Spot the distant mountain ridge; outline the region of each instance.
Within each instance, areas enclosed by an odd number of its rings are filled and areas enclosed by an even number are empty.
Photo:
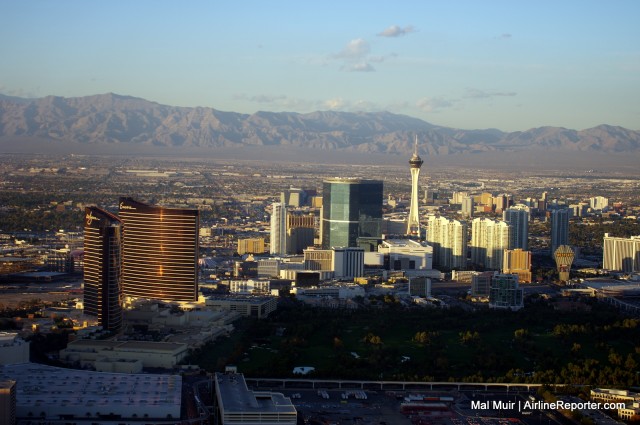
[[[414,135],[418,134],[421,155],[443,155],[456,153],[546,151],[579,152],[638,152],[640,148],[640,132],[615,126],[603,125],[580,131],[557,127],[542,127],[520,132],[504,132],[495,129],[477,130],[465,130],[436,126],[416,118],[384,112],[366,113],[319,111],[305,114],[286,112],[257,112],[253,114],[244,114],[201,107],[177,107],[164,105],[138,98],[110,93],[83,97],[67,98],[52,96],[36,99],[27,99],[0,95],[0,139],[7,141],[19,137],[32,137],[52,141],[68,141],[86,144],[127,144],[180,147],[199,147],[288,146],[337,151],[410,155],[413,150]]]

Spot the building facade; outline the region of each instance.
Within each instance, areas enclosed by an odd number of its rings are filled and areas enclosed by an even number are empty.
[[[286,250],[287,254],[294,255],[303,253],[303,250],[310,246],[314,245],[316,221],[316,218],[314,214],[293,214],[289,213],[287,216],[287,230],[286,234],[287,240]]]
[[[509,246],[511,227],[508,223],[485,218],[477,218],[472,221],[471,262],[475,264],[480,265],[487,269],[494,270],[500,270],[502,267],[504,252]]]
[[[441,267],[451,269],[465,269],[467,266],[467,222],[430,215],[427,220],[428,225],[427,232],[427,241],[433,248],[433,261],[434,267]]]
[[[509,249],[521,249],[524,251],[528,251],[528,237],[529,231],[530,209],[529,207],[523,205],[510,208],[503,211],[503,220],[508,223],[512,227],[509,245]]]
[[[84,314],[97,317],[98,324],[106,330],[119,331],[122,326],[122,262],[123,240],[123,227],[122,222],[117,216],[97,207],[86,207],[85,211],[84,242]]]
[[[603,258],[603,268],[607,270],[616,271],[620,271],[626,273],[640,272],[640,236],[634,236],[627,238],[611,237],[608,233],[604,235]]]
[[[507,274],[514,274],[518,275],[519,281],[521,283],[531,283],[532,279],[531,266],[531,261],[532,255],[530,251],[524,251],[521,249],[515,249],[513,250],[505,250],[503,262],[502,273]]]
[[[605,209],[609,206],[609,199],[605,197],[599,196],[595,196],[597,197],[591,197],[590,200],[590,207],[592,210],[601,211]]]
[[[490,308],[508,309],[513,310],[518,310],[524,307],[523,300],[523,290],[519,286],[518,276],[510,274],[497,274],[492,277],[489,295],[489,304]]]
[[[322,248],[327,249],[334,247],[357,247],[357,237],[381,237],[382,219],[383,182],[378,180],[371,180],[340,178],[323,181],[322,236]]]
[[[0,380],[0,425],[15,425],[17,418],[16,380]]]
[[[228,297],[221,296],[219,297],[209,297],[205,299],[205,305],[214,309],[222,311],[235,312],[244,316],[259,318],[266,318],[269,314],[277,309],[277,297],[267,296],[249,296],[233,295]]]
[[[431,270],[433,267],[433,247],[428,245],[424,245],[416,241],[408,239],[387,239],[382,241],[378,248],[378,252],[387,257],[384,262],[389,264],[389,270],[395,270],[405,269],[414,270]]]
[[[356,278],[364,275],[364,248],[351,247],[341,248],[334,247],[332,248],[333,254],[333,259],[332,264],[335,278],[350,279]]]
[[[198,283],[197,279],[199,214],[198,210],[166,208],[148,205],[129,198],[120,198],[119,215],[124,224],[123,264],[122,287],[124,296],[174,301],[196,301],[198,297]]]
[[[272,204],[272,212],[270,222],[270,254],[275,255],[286,255],[286,204],[280,202]]]
[[[263,254],[265,251],[265,242],[264,238],[249,238],[245,239],[238,239],[238,246],[237,251],[239,255],[250,254]]]
[[[552,256],[560,245],[568,245],[569,241],[569,221],[571,214],[571,210],[567,208],[562,208],[560,209],[552,210],[550,217],[551,230],[550,251],[550,255]]]
[[[464,198],[461,205],[461,213],[463,217],[471,218],[474,214],[474,210],[475,206],[473,198],[469,196]]]

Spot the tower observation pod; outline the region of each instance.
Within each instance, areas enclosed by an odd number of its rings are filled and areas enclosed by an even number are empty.
[[[411,175],[412,185],[410,206],[409,215],[407,221],[407,235],[413,235],[420,236],[419,206],[418,204],[419,200],[418,195],[418,182],[420,169],[423,164],[423,161],[418,154],[418,139],[416,134],[415,141],[415,146],[413,155],[409,161]]]

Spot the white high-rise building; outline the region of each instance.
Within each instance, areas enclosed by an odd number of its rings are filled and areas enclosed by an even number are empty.
[[[498,221],[486,218],[476,218],[472,222],[471,257],[472,263],[481,265],[487,269],[500,270],[502,267],[504,251],[509,247],[511,228],[509,224],[503,221]]]
[[[567,208],[551,210],[551,221],[550,219],[551,229],[550,254],[552,257],[557,248],[562,245],[568,245],[569,241],[569,221],[571,214],[571,210]]]
[[[275,255],[286,255],[286,242],[287,238],[286,229],[286,206],[283,202],[272,204],[272,212],[270,222],[270,254]]]
[[[467,222],[430,215],[428,218],[427,241],[433,248],[433,266],[459,270],[467,267]]]
[[[475,205],[474,202],[473,197],[469,196],[470,197],[465,197],[462,203],[461,213],[463,217],[467,217],[469,218],[473,217],[474,209]]]
[[[414,153],[409,161],[410,167],[412,186],[409,215],[407,222],[407,234],[420,236],[419,206],[418,183],[420,169],[423,164],[423,161],[418,154],[418,145],[417,136],[416,136]]]
[[[595,197],[591,197],[590,200],[590,206],[592,210],[603,210],[608,207],[609,203],[609,199],[601,196],[597,196]]]
[[[607,232],[604,237],[603,256],[603,268],[607,270],[619,271],[627,273],[640,272],[640,236],[633,236],[629,238],[611,237]]]
[[[509,245],[509,249],[521,249],[524,251],[528,251],[528,232],[530,216],[530,208],[525,205],[517,205],[507,209],[503,213],[503,220],[512,226],[511,235],[511,239]]]

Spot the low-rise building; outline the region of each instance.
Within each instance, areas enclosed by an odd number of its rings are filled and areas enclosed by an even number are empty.
[[[114,341],[81,339],[70,342],[66,349],[60,350],[60,360],[70,363],[77,363],[82,367],[88,367],[96,370],[110,362],[127,361],[140,361],[145,368],[173,368],[187,356],[188,350],[187,344],[181,343],[154,342],[142,341]],[[113,370],[113,365],[109,365],[105,370]],[[134,367],[130,364],[126,367]]]
[[[351,299],[360,296],[364,297],[365,291],[362,286],[354,284],[345,284],[343,285],[331,285],[315,287],[301,288],[296,287],[292,289],[292,293],[300,296],[313,297],[328,297],[340,299]]]
[[[29,347],[30,343],[23,340],[24,339],[19,338],[17,333],[0,332],[0,365],[22,363],[29,361]]]
[[[247,295],[268,294],[270,293],[270,280],[247,279],[249,280],[231,280],[229,283],[229,289],[230,293]]]
[[[35,421],[45,423],[63,418],[65,422],[103,423],[107,421],[127,425],[142,422],[146,424],[174,424],[180,418],[181,406],[182,378],[178,375],[104,373],[91,371],[60,368],[32,363],[23,363],[18,365],[4,366],[0,367],[0,381],[16,381],[16,416],[19,421]]]
[[[275,425],[284,424],[295,425],[297,421],[297,411],[290,399],[279,393],[264,391],[253,391],[249,390],[242,374],[233,373],[225,374],[216,372],[214,381],[215,385],[215,408],[218,419],[217,423],[222,425],[243,424],[264,424]]]
[[[381,241],[383,242],[378,246],[378,252],[383,254],[386,257],[384,263],[389,265],[389,270],[429,270],[433,268],[433,247],[428,245],[424,245],[416,241],[408,239],[390,239]]]
[[[233,296],[214,296],[205,298],[205,306],[224,311],[236,312],[244,316],[259,318],[264,318],[277,309],[277,297],[269,296],[247,296],[235,295]]]
[[[498,308],[503,309],[518,310],[524,307],[523,302],[523,289],[519,288],[518,277],[517,275],[504,274],[498,274],[492,277],[490,288],[489,297],[489,304],[490,308]]]
[[[4,380],[0,379],[0,425],[15,425],[16,423],[17,406],[16,385],[16,380]]]
[[[618,418],[629,421],[632,417],[640,415],[640,393],[637,393],[626,390],[599,388],[591,390],[590,394],[593,401],[598,401],[611,403],[612,402],[620,402],[624,403],[624,406],[617,409]]]

